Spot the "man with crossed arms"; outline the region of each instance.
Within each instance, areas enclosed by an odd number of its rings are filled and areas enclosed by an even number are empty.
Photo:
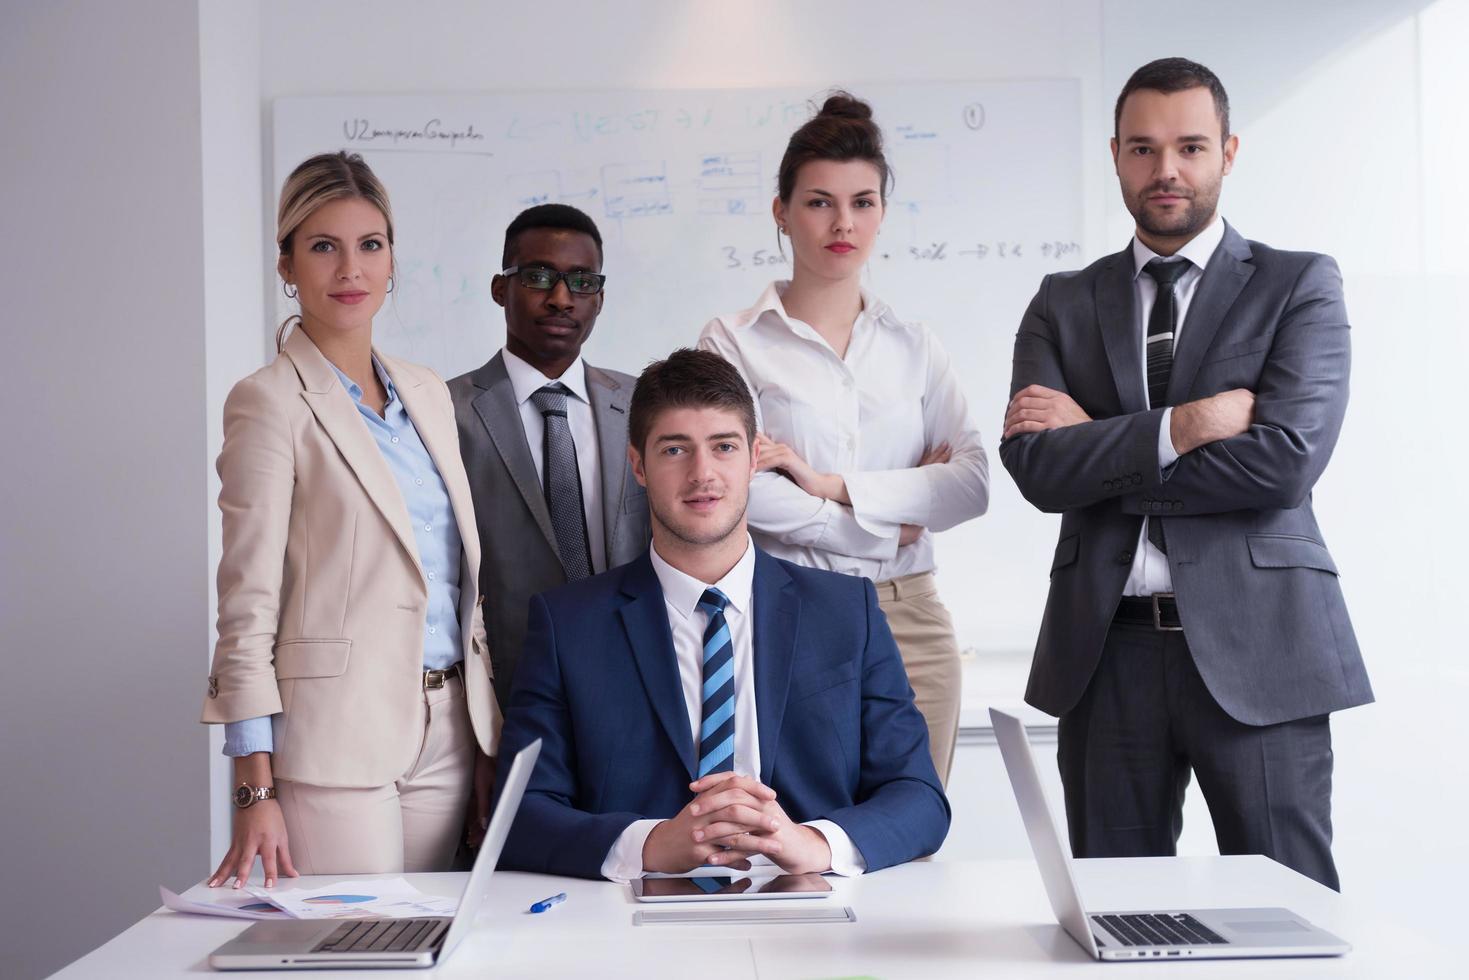
[[[1117,101],[1112,152],[1125,202],[1137,225],[1129,247],[1077,272],[1048,276],[1025,314],[1015,341],[1012,386],[1000,455],[1024,496],[1041,510],[1063,514],[1026,700],[1060,719],[1058,751],[1072,850],[1077,857],[1173,855],[1191,769],[1207,800],[1222,853],[1262,853],[1331,887],[1339,885],[1330,847],[1331,744],[1328,713],[1373,700],[1331,557],[1311,508],[1311,494],[1333,451],[1346,408],[1350,351],[1340,272],[1327,255],[1277,250],[1245,239],[1217,215],[1219,192],[1237,154],[1224,87],[1207,67],[1173,57],[1144,65],[1130,78]]]

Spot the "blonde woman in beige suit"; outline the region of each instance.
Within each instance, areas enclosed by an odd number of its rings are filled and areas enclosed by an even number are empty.
[[[234,386],[224,408],[225,441],[218,462],[223,533],[218,579],[218,638],[202,721],[226,724],[226,753],[234,758],[234,822],[231,848],[208,883],[243,882],[259,855],[267,884],[298,873],[390,873],[449,869],[467,817],[471,833],[482,828],[500,723],[477,593],[478,538],[448,390],[433,372],[374,350],[371,324],[393,282],[393,228],[387,194],[360,156],[337,153],[308,159],[287,178],[278,215],[279,270],[287,296],[299,299],[301,314],[281,327],[276,360]]]

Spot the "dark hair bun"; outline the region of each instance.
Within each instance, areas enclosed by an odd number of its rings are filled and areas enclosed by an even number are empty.
[[[796,174],[802,165],[813,160],[849,161],[860,160],[873,164],[879,172],[879,186],[884,202],[893,187],[891,169],[884,158],[882,133],[872,117],[872,109],[867,103],[841,89],[829,93],[818,113],[799,127],[789,140],[779,168],[777,190],[780,200],[789,201],[795,185]]]
[[[839,90],[830,94],[820,108],[818,115],[859,120],[871,120],[873,115],[870,105],[847,92]]]

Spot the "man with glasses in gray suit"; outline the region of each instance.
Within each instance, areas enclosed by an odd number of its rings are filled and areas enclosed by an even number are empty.
[[[1181,829],[1181,806],[1192,771],[1206,798],[1222,853],[1262,853],[1332,888],[1340,887],[1330,847],[1332,756],[1328,714],[1373,700],[1332,560],[1312,511],[1311,494],[1335,447],[1347,403],[1350,350],[1340,271],[1328,255],[1281,251],[1243,238],[1218,215],[1218,194],[1238,152],[1223,84],[1203,65],[1173,57],[1144,65],[1130,78],[1117,101],[1112,151],[1124,200],[1137,225],[1128,247],[1078,272],[1046,276],[1017,333],[1001,457],[1024,496],[1041,510],[1063,514],[1026,701],[1060,718],[1058,753],[1072,848],[1077,857],[1172,855]]]
[[[586,364],[580,355],[604,303],[602,238],[593,220],[582,211],[563,204],[544,204],[522,211],[506,230],[502,272],[492,277],[491,296],[506,312],[506,346],[480,368],[449,381],[457,419],[460,448],[470,485],[481,544],[480,589],[497,696],[503,709],[508,701],[525,634],[530,596],[628,562],[646,552],[651,538],[645,491],[633,477],[627,461],[627,411],[634,384],[632,376]],[[477,803],[488,817],[488,776],[481,793],[477,778]]]

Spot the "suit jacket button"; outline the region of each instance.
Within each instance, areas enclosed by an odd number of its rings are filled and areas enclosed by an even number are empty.
[[[1118,563],[1122,565],[1131,565],[1134,559],[1134,555],[1132,551],[1122,551],[1117,557]]]
[[[1140,474],[1132,474],[1132,482],[1135,486],[1142,482],[1142,478]]]
[[[1171,501],[1170,504],[1170,510],[1177,511],[1183,510],[1183,503],[1180,501]]]
[[[208,689],[207,693],[209,698],[214,699],[218,697],[219,689],[218,680],[216,676],[211,675],[208,679]]]

